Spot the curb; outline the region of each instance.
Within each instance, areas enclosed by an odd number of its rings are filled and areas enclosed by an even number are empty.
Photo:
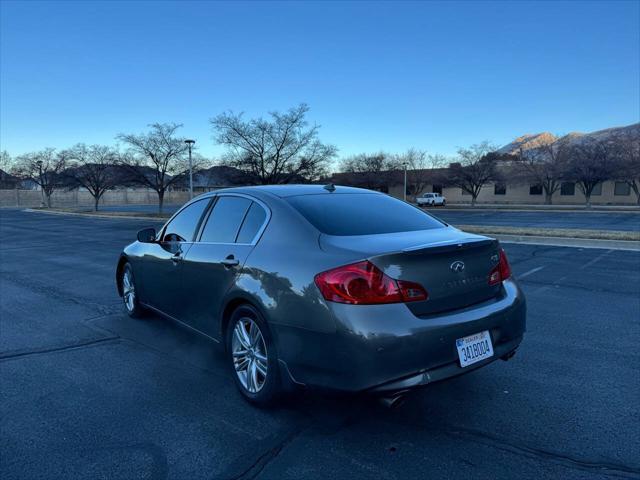
[[[616,250],[631,251],[640,251],[640,242],[636,241],[614,240],[586,239],[559,237],[531,236],[523,235],[481,234],[498,240],[503,243],[526,244],[581,248],[592,248]]]
[[[52,210],[46,210],[26,209],[22,211],[33,213],[42,213],[52,215],[62,215],[93,218],[111,220],[115,219],[118,220],[143,220],[154,221],[160,223],[166,222],[170,217],[164,218],[141,216],[129,216],[107,215],[93,214],[89,213],[69,212],[56,211]]]

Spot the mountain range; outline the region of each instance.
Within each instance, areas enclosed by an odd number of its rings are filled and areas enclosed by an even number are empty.
[[[608,139],[625,140],[640,142],[640,122],[626,126],[609,128],[588,133],[573,132],[563,136],[557,136],[549,132],[545,132],[534,134],[526,134],[519,137],[510,143],[497,150],[497,153],[515,155],[521,150],[533,150],[550,143],[554,143],[559,141],[578,142],[589,140],[607,141]]]

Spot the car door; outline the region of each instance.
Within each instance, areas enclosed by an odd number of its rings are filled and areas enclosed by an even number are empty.
[[[185,256],[192,244],[204,214],[212,198],[206,198],[189,203],[175,215],[160,233],[160,237],[157,243],[149,244],[147,251],[143,257],[141,270],[144,302],[164,313],[175,317],[184,292],[181,277]]]
[[[181,304],[180,319],[209,336],[217,338],[219,316],[226,293],[233,284],[238,273],[243,266],[247,257],[255,245],[269,218],[269,212],[266,206],[251,198],[242,195],[226,194],[218,197],[201,229],[199,239],[191,247],[185,256],[183,268],[183,280],[188,296]]]

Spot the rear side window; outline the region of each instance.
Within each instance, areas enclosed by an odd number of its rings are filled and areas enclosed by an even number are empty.
[[[264,223],[266,218],[266,211],[258,204],[253,201],[246,215],[236,240],[237,243],[251,243]]]
[[[296,196],[285,198],[288,202],[322,233],[343,236],[379,234],[444,228],[445,224],[416,208],[395,198],[380,194],[320,194]]]
[[[163,237],[163,241],[168,242],[173,242],[177,241],[184,242],[192,242],[196,229],[200,221],[201,216],[210,202],[210,198],[206,198],[195,202],[186,207],[177,214],[170,222],[167,226]]]
[[[251,204],[251,200],[242,197],[228,196],[222,196],[217,200],[205,225],[199,241],[205,242],[228,243],[234,243],[238,234],[240,227]]]

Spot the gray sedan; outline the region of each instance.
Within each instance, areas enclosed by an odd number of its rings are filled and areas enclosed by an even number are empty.
[[[291,185],[232,188],[201,195],[183,206],[160,230],[146,229],[121,253],[116,272],[117,287],[129,315],[136,318],[150,310],[183,324],[223,345],[236,384],[246,399],[259,404],[273,403],[282,393],[307,386],[354,392],[370,392],[395,400],[410,389],[471,371],[499,358],[510,359],[521,341],[525,330],[525,299],[511,273],[506,256],[496,240],[460,231],[413,206],[383,194],[367,190],[329,185]]]

